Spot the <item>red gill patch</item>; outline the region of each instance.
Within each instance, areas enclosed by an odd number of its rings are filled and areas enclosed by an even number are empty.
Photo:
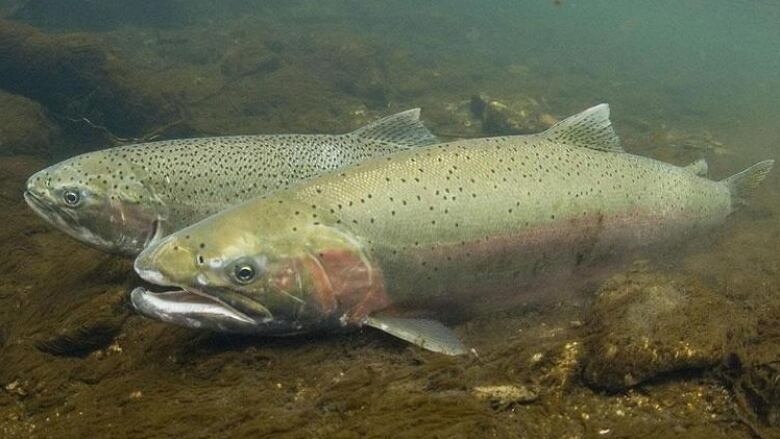
[[[348,323],[358,323],[370,313],[376,310],[385,308],[390,304],[386,295],[381,271],[352,251],[344,249],[332,249],[309,255],[302,261],[311,278],[314,288],[314,295],[324,312],[328,313],[339,312],[344,312]]]

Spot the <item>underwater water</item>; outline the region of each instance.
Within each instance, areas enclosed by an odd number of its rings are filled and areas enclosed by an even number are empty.
[[[483,311],[481,298],[438,316],[468,346],[469,354],[455,357],[429,352],[368,327],[343,333],[317,332],[281,338],[215,333],[170,325],[140,316],[130,303],[129,292],[142,283],[133,270],[133,258],[109,254],[79,243],[40,218],[24,201],[25,181],[35,172],[76,154],[145,141],[242,134],[345,133],[392,114],[419,107],[424,125],[444,141],[541,132],[557,122],[600,103],[609,103],[612,123],[626,152],[680,166],[705,158],[710,180],[721,180],[780,153],[780,4],[764,0],[610,1],[602,0],[486,1],[182,1],[0,0],[0,224],[0,436],[9,438],[48,437],[525,437],[780,437],[780,251],[780,178],[775,168],[742,206],[716,227],[663,247],[631,254],[588,281],[542,277],[533,291],[518,291],[515,299]]]

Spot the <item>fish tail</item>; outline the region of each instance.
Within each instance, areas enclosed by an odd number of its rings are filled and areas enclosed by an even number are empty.
[[[774,160],[764,160],[744,170],[721,181],[727,186],[730,192],[733,206],[744,205],[748,199],[770,171],[774,164]]]

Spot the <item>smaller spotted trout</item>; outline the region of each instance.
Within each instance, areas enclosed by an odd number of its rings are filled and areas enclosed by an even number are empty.
[[[49,223],[80,241],[104,251],[135,256],[152,241],[235,204],[341,167],[374,157],[436,142],[436,138],[419,121],[420,109],[413,109],[384,118],[350,133],[338,135],[308,135],[292,134],[214,137],[171,140],[117,147],[79,155],[40,171],[29,178],[24,196],[30,207]]]
[[[467,351],[456,335],[438,321],[456,310],[480,308],[492,303],[499,309],[537,286],[605,262],[611,269],[622,260],[654,248],[691,239],[695,232],[713,230],[745,200],[772,168],[773,160],[764,161],[720,182],[702,177],[707,165],[702,160],[684,168],[624,152],[609,120],[609,107],[604,103],[569,118],[540,134],[463,140],[419,148],[369,160],[236,206],[162,239],[143,251],[135,261],[135,270],[148,282],[177,289],[160,295],[138,287],[131,295],[132,304],[147,316],[188,327],[278,335],[369,326],[436,352],[454,355]]]

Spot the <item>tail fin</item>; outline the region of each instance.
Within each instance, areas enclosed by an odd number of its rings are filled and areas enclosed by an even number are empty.
[[[396,144],[400,146],[408,148],[433,144],[440,142],[423,124],[419,119],[420,111],[419,107],[383,118],[356,130],[350,134],[361,138]]]
[[[774,160],[764,160],[732,176],[721,181],[728,186],[731,195],[733,206],[745,204],[747,200],[772,168],[774,164]]]

